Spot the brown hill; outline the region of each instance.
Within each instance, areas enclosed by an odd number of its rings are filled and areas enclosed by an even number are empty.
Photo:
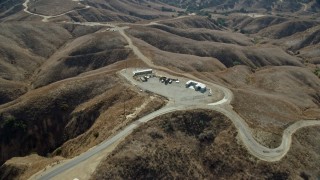
[[[235,98],[232,103],[235,109],[248,123],[252,128],[258,131],[256,135],[259,141],[269,146],[275,147],[279,145],[279,137],[281,137],[282,131],[291,123],[301,119],[315,119],[320,118],[320,113],[319,109],[320,105],[319,97],[320,79],[310,70],[305,68],[280,66],[281,67],[269,67],[258,69],[254,71],[245,66],[236,66],[220,73],[218,72],[214,74],[225,83],[234,88]]]
[[[117,32],[108,31],[107,27],[74,25],[73,21],[117,21],[117,26],[130,26],[125,31],[139,49],[156,64],[178,72],[187,72],[201,79],[221,84],[232,89],[234,96],[233,107],[248,123],[258,141],[267,146],[278,146],[283,129],[299,119],[320,119],[320,102],[319,98],[320,80],[315,74],[320,55],[318,38],[319,23],[315,14],[311,15],[303,9],[305,2],[309,11],[314,1],[283,2],[280,6],[278,0],[272,7],[268,1],[188,1],[192,3],[202,3],[200,8],[208,2],[215,3],[215,7],[201,12],[196,9],[178,13],[186,16],[176,17],[178,11],[183,11],[173,2],[122,0],[92,0],[77,2],[52,1],[45,0],[31,1],[29,10],[40,13],[55,15],[73,10],[65,15],[49,19],[49,23],[40,22],[43,18],[25,13],[22,9],[22,1],[9,0],[0,5],[0,164],[14,156],[24,156],[35,152],[45,157],[34,159],[38,161],[45,159],[45,163],[40,165],[27,158],[21,158],[22,165],[12,160],[0,167],[0,179],[16,178],[22,174],[23,180],[53,160],[44,158],[54,156],[72,157],[86,151],[109,137],[132,121],[159,108],[165,104],[164,99],[152,94],[148,94],[128,85],[114,73],[126,67],[147,67],[133,53],[128,47],[127,41]],[[236,132],[230,121],[218,113],[197,110],[190,112],[175,113],[158,118],[155,122],[142,126],[148,130],[140,129],[122,144],[100,169],[96,177],[107,178],[128,177],[139,178],[159,175],[164,178],[184,177],[208,179],[219,177],[227,179],[234,179],[255,177],[260,178],[283,178],[318,177],[319,149],[316,139],[319,135],[318,130],[300,131],[306,136],[298,135],[300,139],[294,139],[295,144],[286,158],[278,163],[270,164],[256,160],[249,155],[236,139]],[[262,12],[268,11],[274,15],[259,14],[255,16],[241,12],[241,8],[251,6],[253,11]],[[186,15],[190,12],[195,12],[206,16]],[[186,1],[179,1],[182,8],[186,8]],[[215,13],[230,11],[237,13],[228,16],[229,12],[222,14]],[[104,166],[109,168],[105,172],[101,170]],[[130,138],[140,139],[138,143]],[[86,5],[91,7],[78,10]],[[141,169],[133,169],[138,164]],[[290,14],[291,9],[298,11]],[[172,128],[174,132],[165,132]],[[121,22],[137,22],[133,24]],[[129,118],[123,117],[130,114]]]
[[[28,5],[28,10],[31,12],[44,15],[56,15],[64,13],[72,10],[81,9],[85,7],[83,4],[79,3],[81,1],[65,1],[57,0],[53,1],[47,0],[39,0],[35,1],[30,1]],[[63,7],[62,5],[63,3]]]
[[[97,33],[84,36],[81,37],[69,42],[68,44],[63,47],[49,58],[47,63],[40,67],[39,71],[34,75],[32,84],[34,88],[40,87],[59,80],[76,76],[81,73],[107,66],[118,61],[127,59],[130,51],[123,46],[127,45],[126,41],[116,32],[106,32],[102,33]]]
[[[319,40],[319,36],[320,26],[318,25],[301,32],[300,32],[288,37],[275,41],[274,44],[276,44],[286,48],[288,52],[302,58],[306,64],[311,63],[315,64],[319,64],[318,60],[320,55],[319,46],[320,45]]]
[[[3,104],[11,101],[17,98],[22,95],[28,91],[28,89],[25,85],[21,83],[17,83],[12,81],[10,81],[0,78],[0,87],[1,85],[0,94],[0,104]]]
[[[249,66],[255,67],[259,67],[269,65],[288,65],[301,66],[301,64],[296,57],[291,56],[282,50],[273,46],[249,47],[245,47],[233,45],[222,43],[197,41],[185,38],[165,32],[166,31],[151,29],[146,27],[130,28],[129,33],[133,36],[143,40],[149,44],[162,50],[171,52],[176,53],[188,54],[203,57],[212,57],[216,58],[226,66],[230,67],[240,63],[241,64],[245,64]],[[269,53],[271,50],[273,53]]]
[[[97,28],[93,27],[89,27],[70,25],[45,24],[39,23],[1,23],[0,40],[0,48],[1,46],[0,61],[1,77],[5,79],[14,80],[23,80],[28,79],[35,70],[49,57],[69,40],[97,30]]]
[[[68,1],[66,2],[62,0],[51,1],[47,0],[39,0],[35,1],[30,1],[28,4],[28,11],[38,14],[49,16],[59,16],[53,19],[62,20],[91,21],[112,21],[129,22],[133,22],[146,19],[153,19],[161,17],[171,17],[174,13],[180,9],[178,8],[161,3],[157,2],[153,2],[145,1],[138,2],[126,0],[120,0],[103,1],[99,0],[79,1]],[[17,0],[9,4],[14,5],[18,7],[15,11],[9,12],[8,8],[3,8],[3,18],[11,21],[13,19],[7,16],[11,15],[14,19],[27,18],[35,15],[29,15],[22,11],[22,1],[17,1]]]
[[[120,144],[117,149],[102,162],[91,179],[149,179],[147,178],[164,179],[186,178],[195,179],[248,179],[254,177],[260,179],[296,179],[304,177],[311,178],[315,178],[319,176],[319,155],[317,152],[320,147],[314,140],[320,135],[317,128],[305,130],[301,130],[294,136],[292,148],[287,155],[282,161],[273,163],[263,162],[251,157],[246,150],[237,139],[237,133],[235,129],[228,119],[218,113],[200,110],[185,112],[177,112],[162,116],[142,126]]]
[[[260,35],[272,38],[276,38],[276,39],[285,37],[290,36],[298,32],[301,32],[306,30],[310,28],[319,24],[319,23],[312,21],[289,21],[280,24],[269,27],[264,29],[259,32]]]
[[[184,0],[160,0],[163,2],[180,7],[185,8],[189,11],[194,12],[204,11],[221,12],[268,12],[287,13],[293,13],[302,11],[306,14],[307,13],[315,13],[319,12],[320,5],[319,1],[315,0],[299,0],[295,1],[285,0],[277,1],[279,0],[269,0],[271,1],[259,0],[254,1],[248,0],[200,0],[196,1]]]
[[[268,27],[271,26],[288,21],[288,19],[283,17],[271,16],[266,16],[255,18],[250,17],[242,15],[242,16],[235,14],[234,16],[233,14],[228,22],[228,25],[233,28],[239,30],[243,33],[247,33],[251,34],[256,33],[263,29]]]
[[[102,72],[57,82],[44,87],[30,91],[19,98],[15,100],[0,106],[0,139],[1,147],[0,152],[1,156],[0,163],[2,164],[11,157],[27,155],[32,152],[36,152],[43,156],[53,152],[57,148],[70,139],[75,138],[82,134],[81,141],[71,142],[63,147],[67,150],[59,150],[57,154],[63,153],[66,156],[73,156],[84,151],[102,141],[113,134],[120,128],[124,126],[132,120],[123,117],[123,103],[127,104],[126,114],[131,114],[135,111],[135,107],[138,107],[146,101],[150,97],[143,93],[138,93],[138,89],[133,89],[124,86],[117,76],[112,73]],[[149,108],[144,109],[136,116],[141,116],[162,106],[164,101],[157,98],[145,105]],[[99,132],[103,127],[107,133],[101,133],[99,139],[95,132]],[[25,143],[17,143],[22,141]]]
[[[180,17],[173,19],[169,20],[161,21],[161,25],[162,24],[172,27],[184,29],[191,28],[203,28],[216,30],[220,30],[223,28],[221,27],[220,27],[217,21],[213,19],[210,19],[205,17],[197,16],[185,18],[184,19],[182,15],[181,19]]]
[[[12,15],[22,10],[23,7],[22,6],[23,0],[6,0],[8,1],[4,1],[0,2],[0,22],[2,18]]]
[[[159,25],[152,25],[151,27],[159,29],[179,36],[188,38],[199,41],[209,41],[233,44],[244,46],[253,45],[253,44],[249,38],[242,34],[238,33],[231,33],[227,31],[211,30],[203,28],[204,29],[192,28],[185,29],[177,28],[172,28],[167,26]]]

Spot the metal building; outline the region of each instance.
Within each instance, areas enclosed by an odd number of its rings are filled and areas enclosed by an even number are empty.
[[[189,80],[186,84],[186,88],[189,88],[191,85],[196,91],[205,92],[206,90],[207,89],[205,84],[201,83],[191,80]]]
[[[142,75],[152,74],[153,72],[153,70],[151,69],[145,69],[143,70],[139,70],[133,71],[133,76]]]

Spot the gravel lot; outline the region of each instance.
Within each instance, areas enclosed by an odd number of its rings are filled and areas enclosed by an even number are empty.
[[[133,76],[132,71],[133,70],[129,69],[125,72],[125,76],[142,90],[145,91],[151,91],[163,96],[171,99],[177,104],[196,104],[211,103],[221,99],[220,95],[218,94],[214,94],[215,90],[212,90],[213,93],[212,96],[208,96],[209,92],[209,90],[203,93],[196,91],[192,88],[186,88],[185,84],[189,79],[182,78],[171,76],[166,76],[166,77],[179,80],[179,83],[178,83],[174,81],[170,84],[161,83],[158,77],[153,77],[149,78],[147,82],[143,82],[138,78],[136,78],[140,80],[136,80],[131,76]],[[162,73],[156,73],[156,75],[160,75]],[[211,87],[206,87],[209,88]]]

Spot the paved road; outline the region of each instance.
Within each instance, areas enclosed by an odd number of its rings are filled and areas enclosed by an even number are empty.
[[[282,142],[280,146],[274,149],[269,148],[262,145],[255,140],[250,129],[248,125],[243,118],[242,118],[235,112],[230,104],[233,98],[233,93],[229,89],[219,85],[199,79],[191,75],[181,73],[182,76],[186,76],[200,81],[206,84],[211,88],[215,88],[218,89],[224,93],[224,98],[217,102],[212,103],[207,106],[201,106],[202,108],[215,110],[222,113],[228,117],[234,124],[238,131],[241,139],[251,154],[258,158],[262,160],[271,162],[278,161],[286,155],[290,148],[291,144],[291,137],[293,133],[302,128],[309,126],[320,125],[320,121],[316,120],[308,120],[296,122],[285,130],[282,138]],[[134,54],[152,68],[160,69],[177,74],[177,72],[173,72],[169,69],[162,67],[157,66],[147,57],[134,45],[131,38],[127,35],[123,29],[118,32],[128,41],[129,47],[133,50]],[[197,108],[201,107],[196,105],[196,109]]]
[[[217,84],[211,82],[207,82],[185,73],[179,73],[183,76],[197,80],[206,84],[213,89],[215,88],[224,93],[224,98],[217,102],[214,102],[210,104],[197,104],[193,106],[187,106],[176,104],[169,102],[169,104],[163,108],[148,115],[134,122],[110,139],[103,142],[99,145],[66,163],[50,171],[38,179],[49,179],[73,167],[79,163],[91,157],[97,153],[107,148],[114,143],[122,139],[131,133],[133,129],[137,128],[141,124],[149,121],[161,115],[172,112],[181,110],[200,109],[207,109],[217,111],[225,115],[233,122],[239,133],[240,138],[251,154],[262,160],[271,162],[278,161],[286,155],[286,153],[290,150],[292,134],[301,128],[317,125],[320,125],[320,120],[310,120],[298,121],[287,128],[284,132],[282,138],[282,142],[280,146],[274,149],[266,147],[260,144],[255,140],[249,127],[245,121],[235,112],[230,104],[233,98],[233,93],[229,89]],[[180,74],[176,72],[173,72],[169,69],[154,65],[151,60],[142,53],[133,43],[132,39],[126,35],[125,31],[128,27],[121,28],[114,25],[113,27],[127,40],[129,48],[131,48],[136,56],[145,62],[148,66],[176,74]],[[94,23],[94,25],[100,26],[104,26],[107,24]],[[121,75],[124,72],[120,72]]]
[[[134,129],[139,126],[135,123],[133,123],[117,134],[110,139],[107,140],[103,142],[97,146],[86,152],[76,157],[68,162],[64,163],[63,165],[56,168],[51,171],[48,171],[48,173],[42,176],[38,177],[36,177],[40,180],[45,180],[50,179],[71,168],[84,161],[98,153],[102,151],[110,146],[114,143],[118,141],[122,138],[126,136],[131,133],[133,129]]]
[[[225,91],[225,97],[219,101],[212,103],[208,104],[204,104],[200,102],[196,102],[195,104],[192,100],[193,106],[180,106],[178,103],[175,110],[187,110],[199,108],[200,109],[204,109],[213,110],[221,113],[228,117],[232,121],[234,125],[237,129],[240,137],[247,148],[251,154],[258,158],[262,160],[271,162],[280,160],[286,155],[290,148],[291,144],[291,135],[299,129],[304,127],[316,125],[320,125],[320,121],[314,120],[299,121],[295,123],[290,126],[285,130],[282,138],[282,142],[280,146],[274,149],[269,148],[264,146],[257,142],[253,136],[250,128],[244,119],[235,112],[232,107],[228,98],[232,98],[233,97],[227,94],[232,91]],[[133,84],[139,86],[139,84],[137,83],[125,73],[125,70],[123,70],[119,73],[123,76]],[[167,112],[166,108],[163,112]]]

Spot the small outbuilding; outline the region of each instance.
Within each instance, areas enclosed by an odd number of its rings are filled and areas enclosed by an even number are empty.
[[[201,83],[199,83],[195,85],[195,90],[198,91],[205,92],[206,90],[206,85]]]
[[[198,91],[202,92],[202,93],[206,91],[207,89],[205,84],[201,83],[191,80],[189,80],[186,84],[186,88],[188,88],[192,86],[196,91]]]
[[[133,76],[142,75],[146,75],[154,73],[153,72],[153,70],[151,69],[146,69],[142,70],[139,70],[133,71]]]

